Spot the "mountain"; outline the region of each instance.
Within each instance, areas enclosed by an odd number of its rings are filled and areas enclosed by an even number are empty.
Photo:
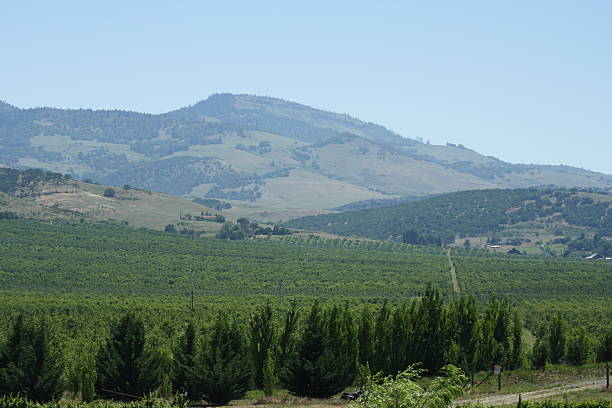
[[[412,231],[412,235],[425,237],[432,243],[439,238],[441,242],[463,244],[466,237],[487,239],[495,236],[519,243],[530,241],[545,241],[552,242],[561,237],[580,238],[582,234],[604,238],[612,238],[612,191],[596,191],[589,189],[577,189],[528,188],[524,189],[499,189],[466,191],[444,194],[414,202],[384,207],[298,218],[284,224],[288,227],[320,231],[341,235],[366,237],[376,239],[406,240],[405,233]]]
[[[216,198],[233,201],[235,215],[246,215],[265,220],[290,218],[305,214],[314,214],[357,201],[397,199],[464,190],[555,185],[606,188],[612,186],[612,176],[567,166],[517,165],[482,155],[462,145],[432,145],[400,136],[379,125],[275,98],[246,95],[217,94],[195,104],[175,111],[157,115],[115,110],[72,110],[48,108],[20,109],[4,103],[0,103],[0,165],[23,168],[30,167],[41,168],[111,185],[125,185],[183,196]]]
[[[4,213],[14,214],[21,217],[47,220],[64,219],[75,221],[89,221],[114,220],[138,227],[162,229],[169,224],[177,224],[177,229],[185,228],[206,233],[216,233],[221,227],[220,222],[196,221],[193,217],[189,219],[180,219],[181,214],[189,214],[195,216],[203,214],[216,215],[219,211],[183,198],[125,186],[120,188],[115,188],[69,179],[61,174],[37,169],[18,170],[7,168],[0,168],[0,215]]]

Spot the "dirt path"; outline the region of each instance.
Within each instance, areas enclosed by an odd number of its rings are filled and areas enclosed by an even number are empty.
[[[595,389],[604,388],[606,384],[605,380],[585,381],[547,389],[538,390],[522,393],[520,394],[523,401],[546,398],[551,396],[591,389]],[[495,406],[516,404],[519,399],[519,394],[506,394],[504,395],[496,395],[474,399],[468,399],[456,401],[453,405],[456,406],[460,406],[466,404],[480,404],[484,406]]]
[[[451,276],[453,289],[454,293],[458,294],[460,293],[460,289],[458,281],[456,274],[455,266],[454,265],[451,258],[451,248],[449,248],[447,253],[448,261],[449,263]]]

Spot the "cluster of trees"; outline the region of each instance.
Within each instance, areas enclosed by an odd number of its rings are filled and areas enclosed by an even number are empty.
[[[212,214],[208,212],[202,212],[198,215],[192,215],[190,212],[186,213],[180,213],[179,218],[181,220],[205,221],[209,221],[213,222],[224,223],[225,221],[225,216],[218,214]]]
[[[612,241],[601,238],[603,237],[599,234],[595,234],[592,238],[587,238],[584,233],[577,238],[568,242],[568,250],[572,251],[585,251],[598,254],[602,256],[612,256]]]
[[[521,339],[523,324],[517,312],[506,300],[494,298],[481,310],[474,297],[462,296],[445,305],[439,290],[429,284],[422,298],[394,306],[385,303],[376,309],[366,307],[356,310],[336,304],[322,305],[316,300],[307,310],[300,310],[294,302],[284,311],[277,311],[269,303],[261,306],[246,321],[224,311],[204,323],[189,319],[178,331],[151,328],[137,315],[128,312],[115,324],[99,346],[84,350],[67,380],[62,384],[62,367],[56,364],[59,350],[51,348],[44,316],[38,323],[19,317],[12,326],[0,354],[0,391],[7,393],[17,390],[35,400],[53,399],[66,389],[88,401],[96,396],[141,395],[155,389],[165,396],[177,391],[187,391],[190,399],[204,399],[218,404],[243,396],[249,388],[264,389],[268,395],[279,385],[296,395],[310,397],[330,397],[354,383],[359,373],[370,372],[394,375],[417,363],[429,374],[436,374],[449,362],[468,372],[489,369],[492,363],[500,363],[509,369],[524,365],[525,353]]]
[[[454,235],[443,237],[430,234],[422,234],[417,231],[413,229],[411,229],[402,233],[402,243],[408,244],[419,245],[426,245],[442,247],[443,245],[448,244],[454,242]]]
[[[192,200],[192,201],[206,206],[219,211],[232,208],[232,206],[230,203],[215,199],[209,198],[196,198]]]
[[[557,364],[564,362],[578,366],[593,361],[607,362],[612,360],[612,326],[607,329],[599,341],[589,332],[583,327],[569,329],[566,321],[560,312],[547,324],[542,326],[537,335],[537,339],[533,349],[533,365],[538,368],[545,367],[547,363]]]
[[[253,237],[257,235],[265,235],[269,236],[276,235],[290,235],[291,231],[287,228],[276,225],[272,227],[264,227],[255,222],[251,222],[246,218],[243,217],[238,219],[235,224],[229,222],[224,224],[217,235],[217,238],[229,240],[240,240]]]
[[[268,153],[272,151],[271,143],[267,141],[260,141],[258,145],[251,145],[247,146],[242,143],[235,144],[235,148],[238,150],[250,152],[252,153],[255,152],[259,154],[263,154]]]
[[[612,236],[612,204],[607,200],[597,201],[586,195],[591,190],[569,189],[552,189],[525,188],[504,190],[496,189],[455,192],[397,205],[344,212],[339,214],[328,214],[304,217],[286,222],[287,225],[295,228],[316,230],[343,235],[362,236],[375,239],[401,239],[406,231],[414,230],[420,235],[440,237],[443,241],[449,237],[479,236],[498,233],[508,226],[523,222],[543,220],[552,224],[562,222],[569,224],[591,228],[604,236]]]
[[[8,211],[2,211],[4,212],[0,212],[0,219],[18,219],[19,217],[16,213]]]
[[[32,187],[35,183],[54,182],[58,182],[65,179],[65,176],[60,173],[46,171],[38,169],[32,169],[20,170],[8,168],[0,168],[0,192],[7,193],[14,193],[18,190]]]

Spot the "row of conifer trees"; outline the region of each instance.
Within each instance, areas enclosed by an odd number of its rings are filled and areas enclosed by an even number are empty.
[[[455,364],[468,373],[490,368],[491,363],[499,363],[509,369],[521,367],[525,355],[521,339],[523,324],[516,310],[504,299],[493,298],[486,304],[478,304],[473,296],[461,296],[446,304],[438,290],[429,285],[422,298],[394,306],[384,304],[377,308],[314,304],[305,310],[292,303],[286,311],[277,311],[269,303],[260,307],[246,321],[229,313],[220,313],[207,324],[187,322],[169,345],[146,333],[145,324],[137,315],[129,313],[121,318],[98,349],[83,353],[83,362],[66,377],[57,363],[60,351],[50,348],[45,322],[35,322],[19,317],[0,352],[0,394],[20,393],[38,401],[54,399],[67,390],[88,400],[98,397],[117,398],[142,395],[155,390],[167,396],[175,392],[187,393],[189,399],[223,403],[242,397],[249,388],[262,389],[269,396],[277,386],[284,388],[296,395],[311,397],[330,397],[366,377],[368,372],[397,373],[416,363],[432,375],[447,363]]]

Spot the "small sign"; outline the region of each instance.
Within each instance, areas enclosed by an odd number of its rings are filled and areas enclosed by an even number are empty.
[[[497,364],[494,364],[493,367],[493,373],[497,375],[499,375],[501,372],[501,367],[502,369],[501,365]]]

